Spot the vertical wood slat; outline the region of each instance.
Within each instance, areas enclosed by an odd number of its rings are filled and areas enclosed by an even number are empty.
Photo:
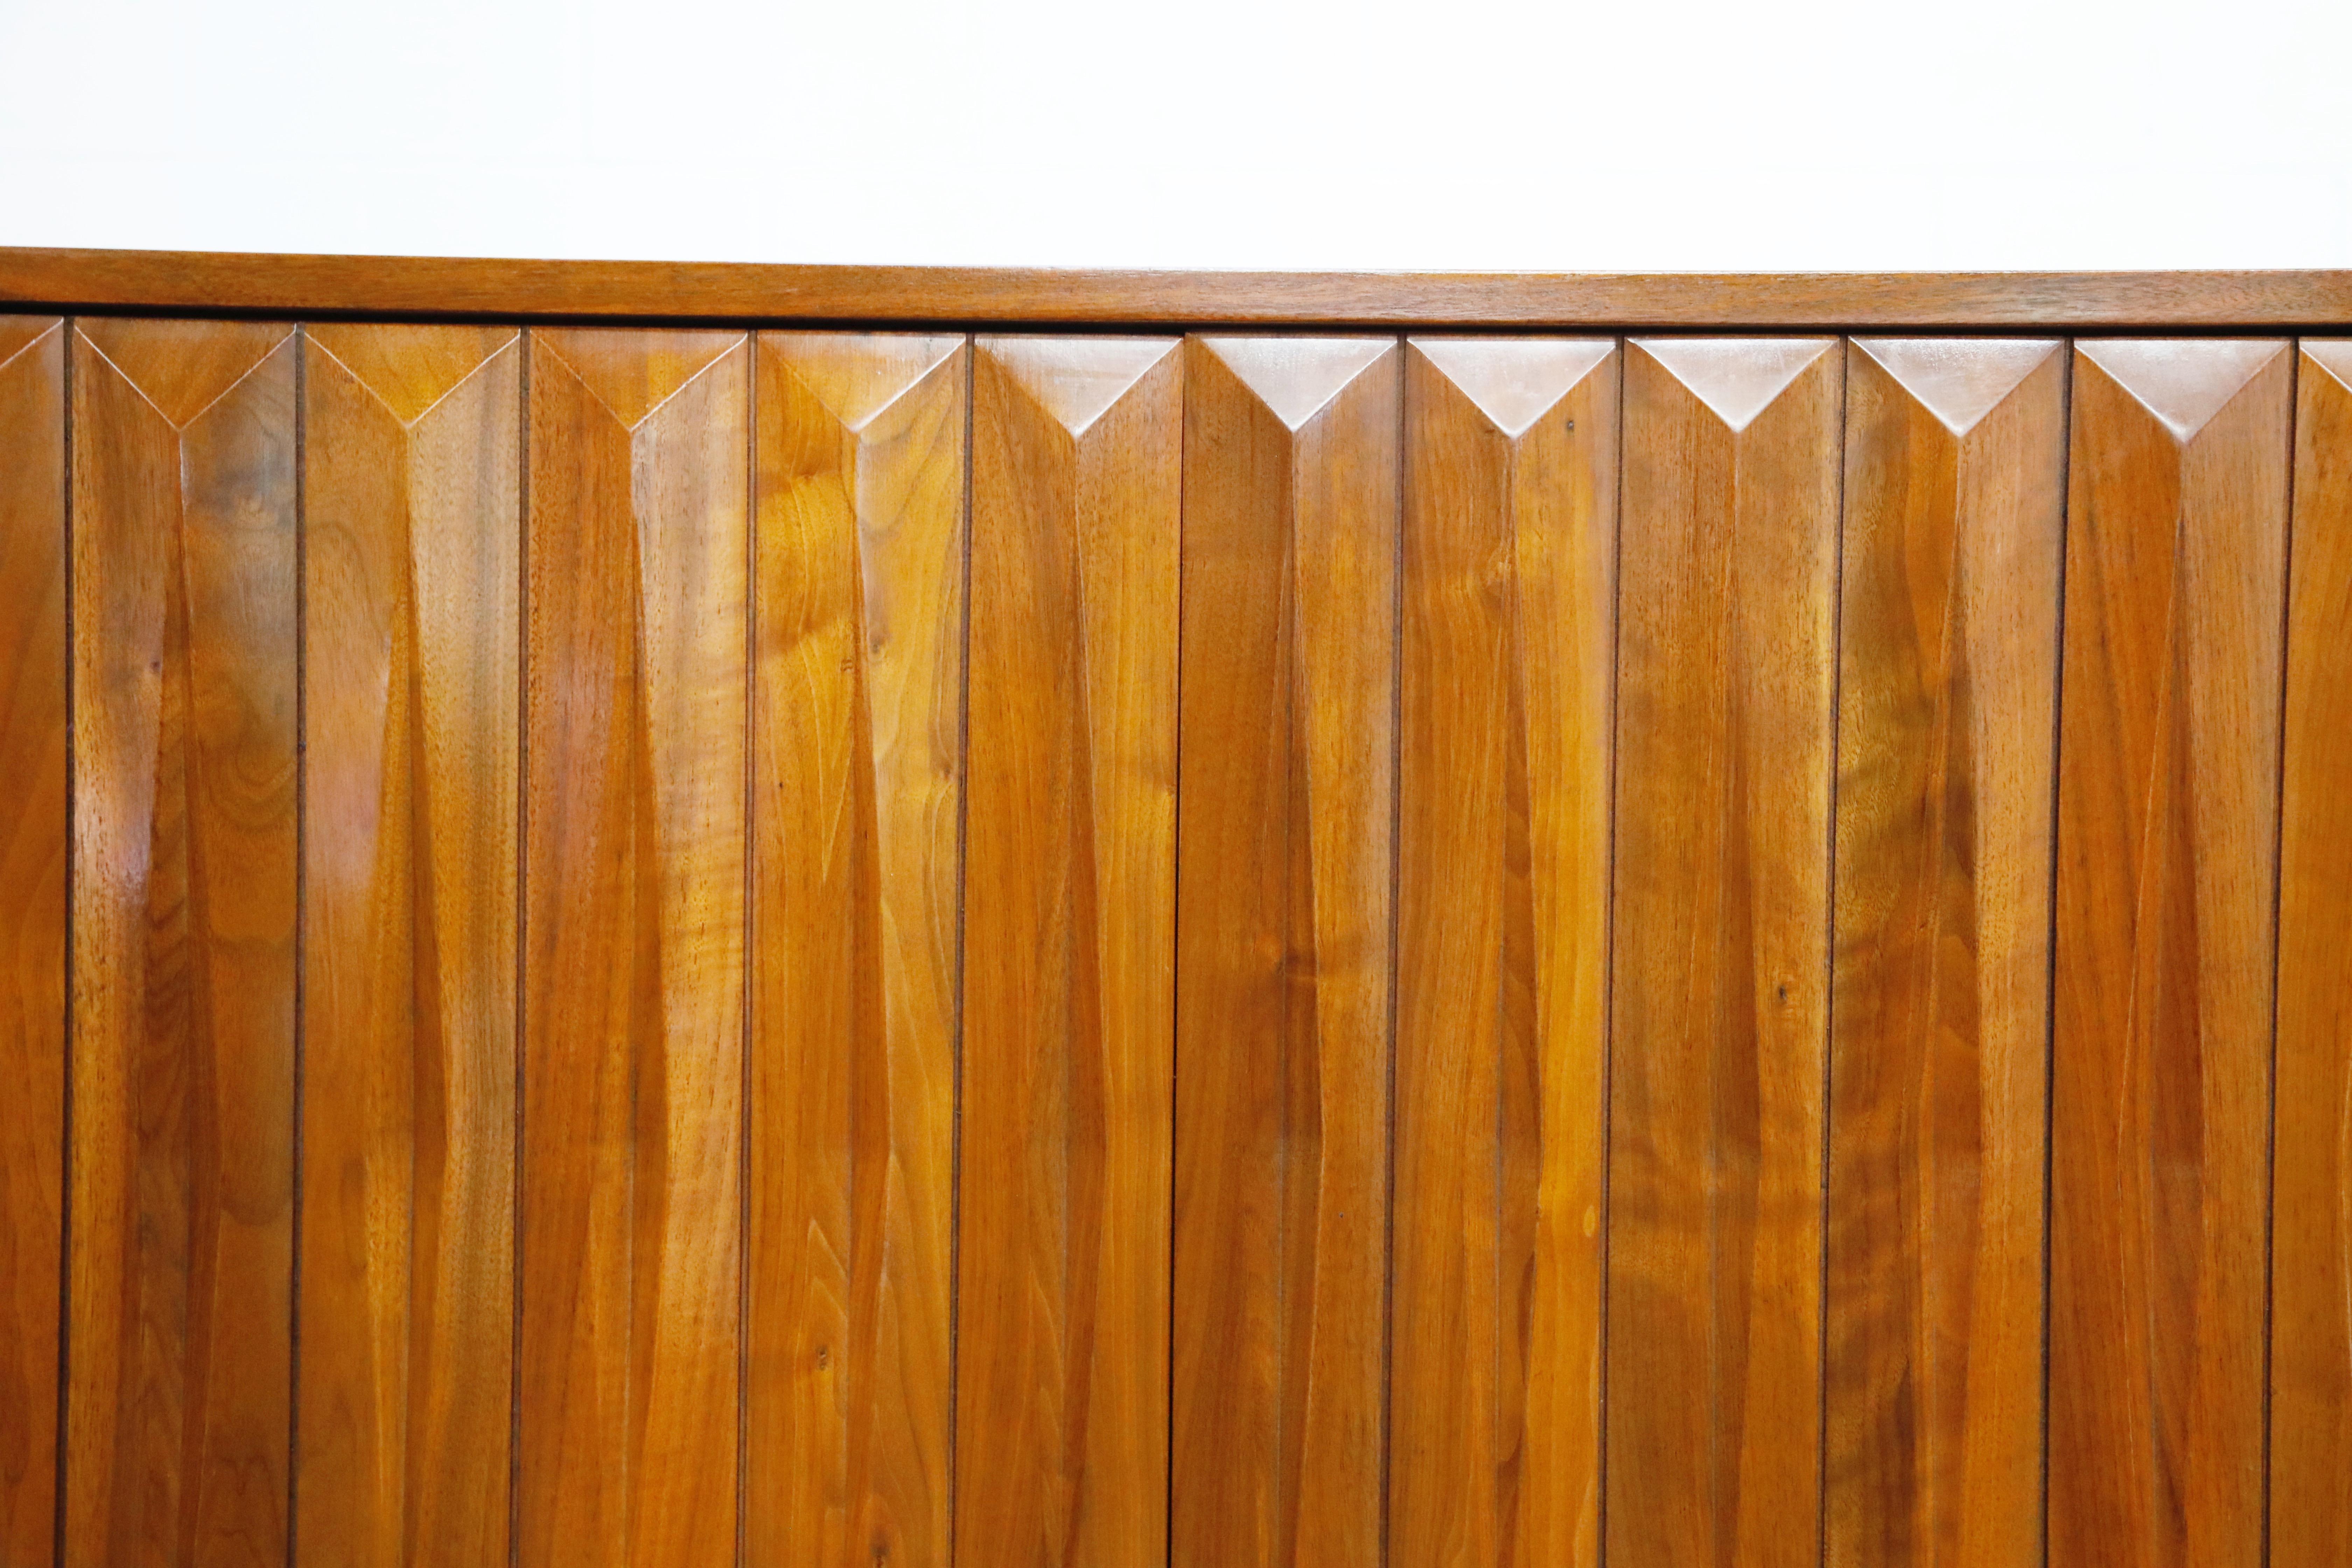
[[[1365,1563],[1378,1559],[1382,1530],[1389,1074],[1393,967],[1391,896],[1401,354],[1391,339],[1191,339],[1187,343],[1178,957],[1171,1560],[1181,1568]]]
[[[530,346],[521,1304],[519,1560],[528,1568],[605,1563],[637,1568],[696,1568],[732,1561],[737,1542],[746,846],[749,350],[741,333],[535,331]]]
[[[1821,1287],[1834,601],[1843,358],[1833,340],[1638,340],[1626,349],[1611,1091],[1606,1552],[1615,1568],[1799,1564],[1818,1556]]]
[[[960,1562],[1142,1568],[1166,1561],[1168,1320],[1173,987],[1178,544],[1182,418],[1181,357],[1175,339],[981,338],[974,355],[965,987],[960,1176],[957,1390],[956,1556]]]
[[[304,1094],[296,1541],[303,1564],[390,1568],[429,1563],[461,1567],[507,1563],[514,1298],[513,1252],[521,342],[514,329],[331,324],[308,330],[305,349]]]
[[[0,1085],[5,1085],[6,1110],[0,1113],[0,1563],[47,1562],[56,1527],[66,1011],[68,771],[64,386],[66,328],[57,317],[0,316],[0,776],[7,809],[0,817]]]
[[[2049,1510],[2052,1568],[2229,1568],[2262,1560],[2263,1358],[2277,811],[2292,359],[2283,342],[2208,340],[2078,343],[2074,375],[2060,768],[2052,1152]]]
[[[1594,1563],[1598,1557],[1601,1159],[1614,654],[1618,356],[1611,340],[1431,340],[1408,342],[1402,585],[1394,1256],[1389,1542],[1391,1563]]]
[[[286,326],[119,320],[84,321],[73,336],[74,806],[71,1318],[65,1552],[68,1564],[273,1562],[286,1549],[290,1384],[297,880],[296,341]]]
[[[1849,346],[1841,619],[1828,1295],[1827,1559],[1832,1564],[1906,1563],[1924,1568],[2032,1568],[2042,1549],[2042,1225],[2058,614],[2065,458],[2065,353],[2053,341],[1856,340]]]
[[[2297,415],[2284,743],[2278,991],[2269,1524],[2271,1568],[2323,1568],[2352,1560],[2352,342],[2305,340],[2297,369]]]
[[[961,815],[968,353],[961,337],[761,333],[757,349],[754,791],[754,947],[746,1550],[748,1561],[941,1568],[948,1563]]]

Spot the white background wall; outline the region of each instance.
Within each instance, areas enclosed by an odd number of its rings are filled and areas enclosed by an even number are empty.
[[[2352,266],[2352,0],[1747,0],[1304,4],[1298,1],[780,0],[0,0],[0,244],[681,258],[1092,265],[1597,269]]]

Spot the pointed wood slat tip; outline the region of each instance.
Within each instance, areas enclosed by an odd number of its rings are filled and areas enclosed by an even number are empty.
[[[1509,439],[1521,436],[1610,357],[1616,346],[1613,339],[1528,339],[1415,337],[1409,342]]]
[[[2077,352],[2144,406],[2182,443],[2192,439],[2263,369],[2290,346],[2286,340],[2178,339],[2077,340]]]
[[[1396,346],[1392,338],[1202,337],[1199,341],[1292,432],[1300,430],[1360,375]]]
[[[2063,346],[2057,340],[1853,338],[1854,348],[1873,361],[1955,436],[1966,436]]]
[[[761,332],[760,340],[763,352],[773,353],[849,432],[857,433],[952,357],[965,341],[961,334]]]
[[[534,339],[554,355],[625,428],[634,428],[659,406],[745,339],[745,332],[731,331],[675,331],[627,328],[537,329]]]
[[[1802,373],[1840,341],[1833,338],[1775,339],[1755,338],[1643,338],[1632,341],[1717,415],[1734,434],[1743,431]]]
[[[295,329],[289,323],[95,318],[79,321],[78,333],[107,359],[174,428],[183,428],[255,369],[291,336]]]
[[[55,316],[0,315],[0,367],[7,364],[20,353],[60,327],[62,319]]]
[[[1181,345],[1180,338],[1092,338],[1041,335],[981,337],[975,345],[1074,437],[1081,436],[1152,369]]]
[[[519,330],[510,326],[424,325],[331,322],[308,327],[307,337],[315,348],[335,360],[386,406],[404,426],[411,426],[483,366],[519,340]]]
[[[2352,391],[2352,339],[2317,340],[2305,339],[2300,345],[2305,355],[2311,363],[2348,391]]]

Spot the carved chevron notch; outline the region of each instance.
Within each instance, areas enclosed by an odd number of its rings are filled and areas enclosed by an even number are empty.
[[[535,336],[625,428],[632,428],[744,339],[742,332],[618,329],[559,329],[539,331]]]
[[[453,325],[399,326],[362,323],[325,323],[309,328],[310,342],[344,368],[404,425],[412,425],[481,367],[518,341],[519,332],[511,327],[475,327]]]
[[[2078,341],[2080,352],[2184,443],[2193,437],[2263,369],[2289,347],[2285,340],[2222,340],[2168,339]]]
[[[762,333],[761,342],[848,431],[858,432],[951,357],[965,341],[958,334],[808,333]]]
[[[4,367],[24,351],[60,327],[59,318],[51,317],[0,315],[0,367]]]
[[[1024,336],[980,338],[978,347],[1072,437],[1081,435],[1148,373],[1178,348],[1181,339],[1095,338]]]
[[[1412,345],[1507,437],[1520,437],[1607,359],[1615,347],[1612,340],[1540,339],[1415,338]]]
[[[1927,339],[1854,338],[1853,343],[1957,437],[1966,435],[2061,348],[2058,340]]]
[[[286,324],[187,321],[85,319],[79,324],[79,334],[121,374],[174,428],[183,428],[258,366],[289,337],[293,329]]]
[[[1298,431],[1353,381],[1395,345],[1391,339],[1205,337],[1200,341],[1291,431]]]
[[[2305,339],[2301,345],[2305,355],[2325,373],[2348,391],[2352,391],[2352,340],[2315,340]]]
[[[1635,345],[1652,357],[1737,433],[1745,429],[1805,370],[1834,346],[1835,339],[1668,338],[1635,340]]]

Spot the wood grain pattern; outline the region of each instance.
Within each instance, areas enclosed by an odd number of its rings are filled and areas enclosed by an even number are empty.
[[[302,1563],[352,1568],[502,1564],[508,1560],[514,1292],[513,1263],[521,345],[513,329],[330,325],[310,330],[305,345],[305,800],[303,1188],[296,1534]]]
[[[2048,340],[1856,340],[1848,348],[1830,1144],[1826,1521],[1829,1563],[1947,1568],[2035,1568],[2042,1551],[2042,1225],[2059,588],[2064,498],[2066,354]]]
[[[65,328],[56,318],[0,316],[0,1084],[7,1085],[7,1109],[0,1114],[0,1563],[48,1562],[53,1553],[56,1509],[66,1036],[68,773],[64,376]]]
[[[1056,1568],[1157,1568],[1167,1561],[1167,1460],[1179,543],[1183,377],[1175,339],[982,338],[974,355],[966,934],[957,1342],[957,1560]]]
[[[530,342],[522,1229],[519,1547],[522,1568],[692,1568],[731,1562],[737,1548],[745,978],[749,348],[741,334],[580,330],[534,333]]]
[[[1388,1500],[1390,1561],[1398,1565],[1598,1563],[1601,1256],[1617,509],[1618,356],[1612,340],[1416,339],[1407,345],[1401,700],[1391,1468]]]
[[[1158,271],[1017,268],[985,268],[338,256],[0,247],[0,302],[20,307],[256,310],[312,315],[341,312],[510,318],[541,316],[909,325],[963,322],[1189,326],[1595,328],[1837,329],[2317,327],[2352,323],[2352,270],[1670,274]]]
[[[1656,339],[1630,343],[1626,355],[1608,1283],[1607,1558],[1618,1568],[1796,1564],[1818,1555],[1821,1296],[1833,637],[1843,359],[1832,340]]]
[[[1181,1568],[1368,1563],[1380,1557],[1384,1465],[1388,1158],[1401,354],[1391,339],[1194,339],[1188,342],[1183,586],[1176,1117],[1171,1561]]]
[[[2317,1568],[2352,1561],[2352,342],[2305,341],[2297,369],[2296,446],[2284,741],[2278,988],[2269,1521],[2272,1568]]]
[[[968,355],[961,337],[762,334],[758,347],[753,1026],[746,1551],[749,1563],[940,1568],[948,1563],[961,821]]]
[[[71,1300],[65,1553],[68,1564],[191,1563],[223,1568],[284,1561],[289,1496],[298,849],[295,342],[286,326],[159,321],[86,321],[71,342],[74,668],[73,1068]]]
[[[2280,342],[2207,341],[2083,342],[2074,370],[2060,773],[2053,1094],[2049,1508],[2053,1568],[2226,1568],[2262,1561],[2266,1200],[2291,358]]]

